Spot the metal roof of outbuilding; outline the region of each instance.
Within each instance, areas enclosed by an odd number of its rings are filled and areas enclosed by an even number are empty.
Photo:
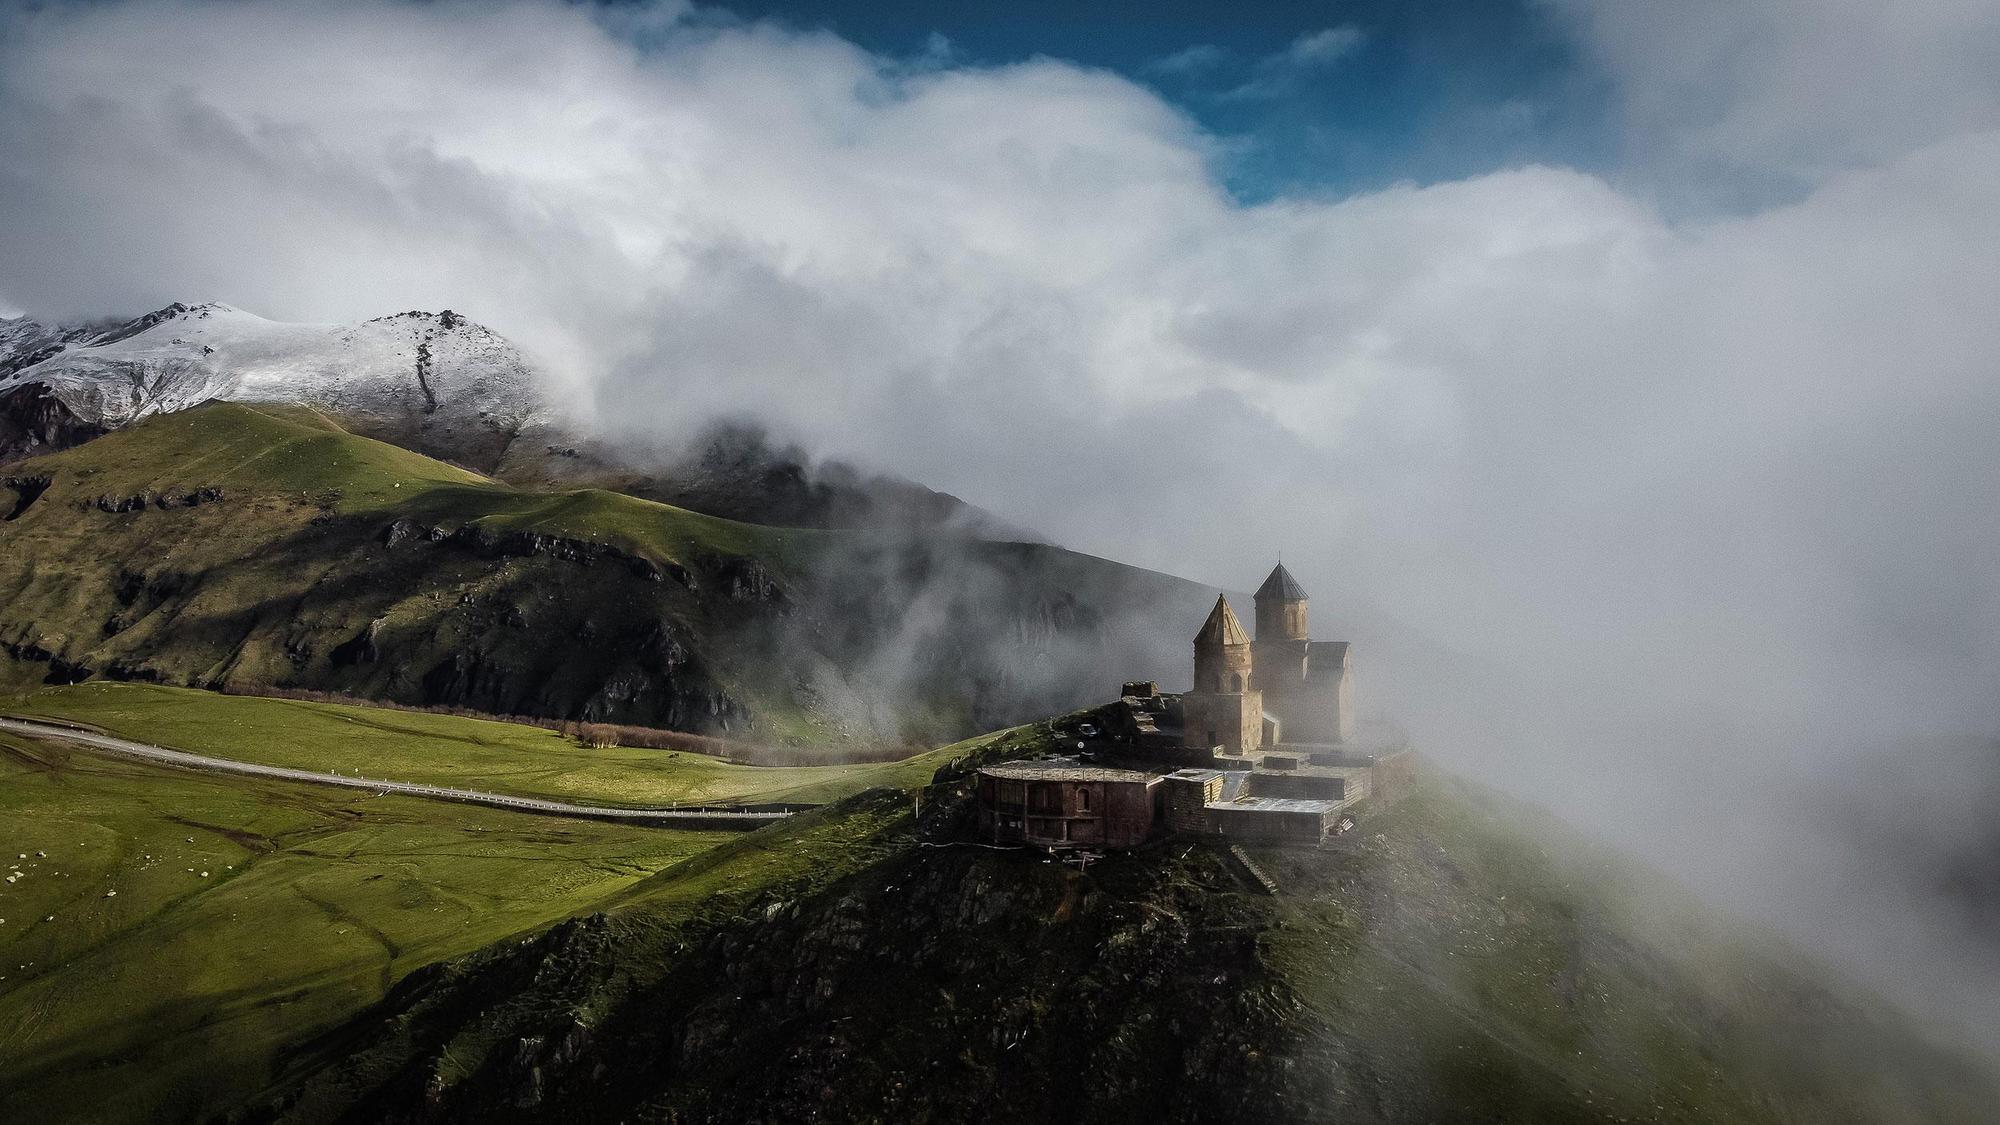
[[[1134,770],[1080,765],[1072,761],[1011,763],[985,767],[979,771],[982,775],[1009,780],[1131,782],[1146,783],[1153,781],[1158,775]]]
[[[1242,797],[1234,800],[1207,803],[1204,808],[1215,810],[1235,810],[1252,812],[1329,813],[1338,811],[1343,802],[1312,799],[1268,797]]]

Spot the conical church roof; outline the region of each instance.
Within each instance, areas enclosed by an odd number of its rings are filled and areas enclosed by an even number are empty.
[[[1308,601],[1308,595],[1283,565],[1279,563],[1255,594],[1255,600],[1260,602],[1272,600],[1287,601]]]
[[[1196,646],[1209,647],[1251,644],[1251,639],[1229,605],[1225,596],[1219,596],[1215,607],[1194,639]]]

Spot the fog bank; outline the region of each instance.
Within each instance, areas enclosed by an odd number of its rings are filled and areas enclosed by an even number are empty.
[[[407,308],[455,308],[524,343],[591,424],[610,434],[683,437],[717,416],[754,416],[787,441],[942,488],[1068,546],[1242,590],[1280,554],[1312,591],[1320,635],[1353,634],[1364,696],[1455,766],[1531,794],[1656,859],[2000,1043],[2000,957],[1841,830],[1843,800],[1912,809],[1906,829],[1944,847],[1976,838],[1985,811],[1946,799],[2000,770],[1990,754],[1907,755],[1899,748],[2000,732],[2000,452],[2000,317],[2000,23],[1988,6],[1941,1],[1885,8],[1757,0],[1663,23],[1625,5],[1565,0],[1546,5],[1602,69],[1629,123],[1629,162],[1615,174],[1539,165],[1349,196],[1236,202],[1214,172],[1221,139],[1132,79],[1044,58],[996,68],[874,56],[834,36],[655,4],[605,11],[551,4],[377,3],[330,8],[288,3],[55,4],[8,10],[0,30],[0,308],[82,317],[216,298],[280,319],[340,321]]]

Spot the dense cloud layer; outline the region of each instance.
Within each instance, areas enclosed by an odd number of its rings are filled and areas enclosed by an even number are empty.
[[[1440,752],[1635,836],[1710,885],[1816,924],[1853,904],[1847,864],[1767,811],[1768,787],[1885,768],[1883,749],[1917,734],[1991,734],[2000,724],[2000,462],[1990,435],[2000,415],[2000,193],[2000,38],[1989,5],[1938,0],[1874,16],[1867,7],[1766,0],[1660,24],[1632,5],[1551,2],[1602,65],[1632,123],[1630,169],[1613,179],[1542,166],[1346,198],[1234,203],[1211,170],[1218,142],[1142,85],[1047,59],[991,69],[875,57],[829,35],[729,23],[664,5],[602,17],[562,5],[87,4],[13,16],[0,38],[0,301],[50,316],[123,312],[180,299],[221,299],[275,318],[333,320],[449,305],[514,336],[542,357],[606,428],[676,434],[719,413],[751,413],[819,450],[899,470],[1083,549],[1244,588],[1282,551],[1333,628],[1396,618],[1467,653],[1483,679],[1361,657],[1365,688]],[[1937,936],[1860,928],[1827,938],[1864,957],[1879,943],[1958,958]],[[1919,986],[1950,994],[1990,950]],[[1689,204],[1774,196],[1784,203],[1722,212]],[[1720,777],[1752,785],[1751,796],[1716,795]]]
[[[1619,3],[1613,0],[1541,0],[1576,24],[1581,42],[1610,68],[1623,112],[1635,136],[1634,157],[1655,173],[1686,175],[1688,161],[1705,174],[1720,168],[1765,175],[1809,191],[1832,172],[1897,159],[1913,149],[1964,134],[2000,128],[2000,7],[1987,0],[1691,0],[1669,5]]]

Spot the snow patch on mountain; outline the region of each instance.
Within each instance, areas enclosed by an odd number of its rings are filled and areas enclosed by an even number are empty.
[[[352,415],[411,420],[477,421],[499,430],[516,431],[537,417],[543,406],[539,381],[511,341],[455,313],[406,312],[349,325],[275,322],[223,303],[175,304],[125,323],[76,326],[49,325],[26,318],[0,320],[0,395],[39,382],[83,422],[112,429],[152,414],[177,411],[211,399],[307,404]]]
[[[351,430],[518,484],[555,489],[607,487],[728,518],[783,526],[940,528],[1004,539],[1037,538],[952,496],[838,462],[822,462],[742,421],[712,423],[691,449],[596,440],[548,391],[543,377],[506,338],[453,312],[404,312],[352,324],[279,323],[227,304],[174,304],[134,319],[56,325],[26,317],[0,318],[0,465],[78,444],[148,416],[187,409],[211,400],[308,405],[337,414]]]

